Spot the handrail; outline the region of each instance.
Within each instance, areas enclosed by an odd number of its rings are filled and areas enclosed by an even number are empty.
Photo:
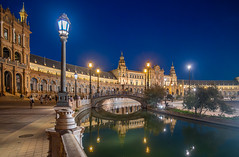
[[[119,91],[117,92],[113,91],[115,92],[101,93],[97,93],[93,95],[93,98],[97,98],[107,96],[125,96],[123,95],[130,96],[143,97],[143,94],[141,93],[136,93],[138,92],[135,93],[127,91]]]
[[[63,145],[64,145],[64,149],[67,157],[87,157],[87,156],[82,148],[73,134],[69,133],[67,133],[61,136]]]

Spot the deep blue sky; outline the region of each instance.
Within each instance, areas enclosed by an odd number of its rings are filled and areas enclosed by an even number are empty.
[[[186,67],[188,63],[192,64],[193,79],[212,80],[230,80],[239,75],[239,2],[238,0],[151,0],[63,0],[25,0],[25,8],[29,16],[28,18],[31,28],[31,53],[60,61],[60,49],[61,45],[57,30],[57,20],[61,13],[67,13],[72,25],[67,44],[67,63],[75,64],[86,67],[87,61],[92,60],[97,66],[106,71],[117,68],[120,52],[124,52],[127,68],[134,70],[141,70],[148,59],[154,64],[156,64],[165,69],[165,73],[168,74],[173,61],[179,79],[187,79],[188,75]],[[22,0],[0,0],[4,8],[9,7],[11,11],[19,18],[18,13],[22,6]]]

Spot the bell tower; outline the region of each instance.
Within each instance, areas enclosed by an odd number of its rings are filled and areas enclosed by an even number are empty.
[[[118,68],[119,83],[122,84],[127,84],[128,83],[127,74],[127,69],[124,58],[123,53],[122,51],[121,54],[119,62],[118,66],[117,70]]]
[[[21,22],[27,23],[27,16],[28,16],[25,10],[24,6],[24,2],[23,1],[23,6],[19,13],[20,14],[20,18]]]
[[[175,70],[173,63],[173,61],[171,67],[170,72],[171,80],[170,84],[171,88],[170,86],[171,90],[171,92],[170,93],[174,95],[176,93],[177,79],[176,73]]]

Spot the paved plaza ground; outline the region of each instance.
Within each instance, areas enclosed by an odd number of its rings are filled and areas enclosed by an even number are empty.
[[[50,102],[47,104],[42,104],[38,101],[36,101],[35,106],[30,110],[29,100],[25,99],[25,100],[14,97],[0,97],[0,153],[0,157],[11,157],[16,156],[31,157],[46,157],[47,155],[49,145],[45,131],[46,128],[54,127],[55,123],[55,112],[52,107],[55,105],[55,101]]]

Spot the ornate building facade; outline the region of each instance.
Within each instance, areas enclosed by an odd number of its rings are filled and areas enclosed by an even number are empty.
[[[1,95],[6,95],[10,94],[17,95],[23,94],[28,96],[31,95],[37,96],[46,94],[54,96],[60,90],[60,62],[36,55],[30,54],[30,35],[31,33],[29,24],[27,22],[27,14],[24,7],[19,11],[20,19],[18,19],[12,14],[8,8],[4,9],[0,5],[0,87],[0,91]],[[146,74],[142,71],[129,70],[126,65],[123,53],[121,54],[117,69],[107,72],[101,72],[99,76],[100,84],[100,94],[119,91],[126,91],[142,93],[144,91],[146,83]],[[159,85],[164,87],[170,95],[183,95],[188,88],[188,81],[184,80],[178,80],[175,69],[173,64],[172,64],[169,75],[165,75],[165,71],[158,64],[149,69],[149,86]],[[74,91],[77,90],[77,92],[80,96],[86,96],[89,92],[89,68],[81,67],[75,65],[67,64],[67,73],[66,71],[67,82],[66,86],[69,94],[74,96]],[[205,87],[216,85],[224,96],[224,97],[235,96],[239,96],[239,88],[238,79],[234,80],[228,81],[191,81],[192,87],[193,88],[199,85]],[[92,74],[92,93],[97,93],[97,79],[98,75],[93,69]],[[75,87],[75,80],[74,75],[76,72],[78,76],[77,83],[77,89]]]

